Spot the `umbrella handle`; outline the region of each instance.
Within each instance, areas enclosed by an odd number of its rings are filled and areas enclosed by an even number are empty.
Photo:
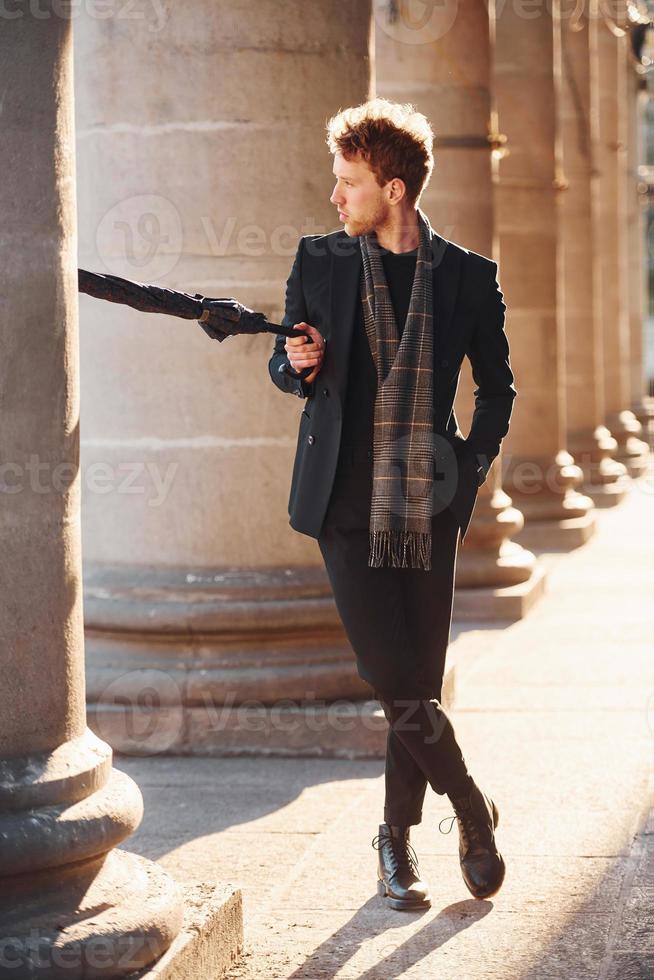
[[[288,327],[281,325],[271,323],[267,321],[266,324],[265,331],[276,334],[281,334],[288,338],[303,336],[310,336],[307,331],[302,330],[298,330],[293,327]]]
[[[268,322],[266,326],[266,332],[278,334],[282,334],[286,337],[310,336],[307,331],[301,330],[296,330],[295,328],[274,324]],[[289,366],[288,372],[292,377],[304,379],[310,375],[313,369],[312,367],[306,368],[297,371]]]

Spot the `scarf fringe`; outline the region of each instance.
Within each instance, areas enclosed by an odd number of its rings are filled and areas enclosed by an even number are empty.
[[[431,532],[404,531],[383,529],[370,532],[370,551],[368,563],[369,567],[381,567],[385,564],[391,567],[411,567],[431,571]]]

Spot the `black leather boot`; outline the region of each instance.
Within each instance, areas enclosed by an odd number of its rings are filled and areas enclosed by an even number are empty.
[[[410,826],[398,826],[382,823],[379,827],[379,834],[372,840],[372,846],[379,851],[377,891],[380,896],[384,896],[392,908],[399,910],[411,910],[431,907],[431,900],[427,883],[421,880],[418,873],[417,858],[409,840]]]
[[[456,816],[443,819],[452,821],[447,831],[443,831],[440,822],[439,827],[443,833],[449,833],[453,825],[453,821],[457,820],[460,838],[459,845],[459,858],[464,881],[474,898],[488,898],[500,889],[505,875],[505,863],[497,848],[494,837],[494,829],[499,823],[499,812],[494,802],[474,784],[469,794],[461,797],[450,797]]]

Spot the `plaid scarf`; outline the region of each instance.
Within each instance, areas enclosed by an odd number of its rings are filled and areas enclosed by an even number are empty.
[[[363,263],[360,285],[365,327],[378,380],[374,411],[373,446],[373,484],[369,527],[370,541],[369,566],[411,567],[431,570],[431,522],[433,510],[433,332],[431,227],[425,214],[417,208],[420,238],[408,313],[401,340],[375,232],[359,237]]]

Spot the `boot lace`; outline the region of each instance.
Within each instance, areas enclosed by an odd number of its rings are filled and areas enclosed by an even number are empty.
[[[384,846],[389,843],[391,844],[392,853],[398,869],[405,868],[419,877],[418,862],[417,856],[410,842],[405,839],[397,838],[387,833],[377,834],[372,843],[373,848],[379,850]]]
[[[484,847],[480,833],[481,828],[474,814],[469,800],[458,801],[454,804],[455,814],[448,817],[442,818],[439,824],[440,833],[449,834],[457,817],[460,822],[460,830],[465,848],[471,847]],[[451,821],[450,825],[447,830],[443,830],[442,823]]]

